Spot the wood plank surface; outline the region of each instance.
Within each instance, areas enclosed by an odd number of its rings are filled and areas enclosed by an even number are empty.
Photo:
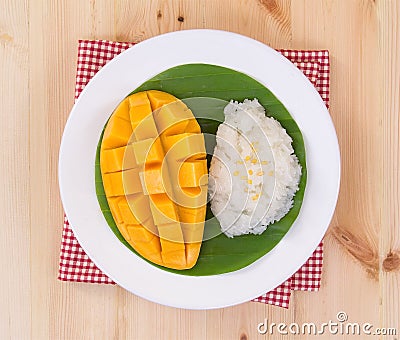
[[[397,0],[392,7],[383,2],[378,4],[378,17],[381,24],[379,31],[379,40],[380,62],[382,66],[381,75],[382,96],[381,100],[380,117],[382,126],[381,143],[382,166],[379,178],[381,178],[381,200],[380,204],[381,228],[379,238],[379,257],[382,261],[379,276],[381,304],[386,307],[380,309],[380,317],[383,324],[389,324],[400,330],[400,309],[399,305],[400,297],[400,216],[399,212],[400,202],[400,149],[399,145],[400,111],[400,44],[399,40],[400,32],[400,4]],[[387,54],[383,51],[393,51]]]
[[[0,142],[1,147],[0,160],[1,191],[0,198],[0,222],[2,229],[0,240],[0,262],[2,270],[2,276],[0,290],[0,334],[13,335],[18,338],[27,338],[30,334],[32,308],[30,298],[31,294],[30,259],[30,185],[29,106],[29,58],[28,41],[26,37],[28,33],[28,1],[21,1],[15,4],[7,0],[0,0],[0,112],[1,125]],[[24,326],[20,327],[20,320],[24,320]],[[8,8],[6,16],[2,8]]]
[[[146,0],[85,1],[19,0],[0,0],[0,101],[1,133],[0,175],[2,187],[0,198],[0,222],[3,228],[0,238],[0,265],[4,272],[0,285],[0,339],[322,339],[348,339],[346,335],[304,335],[258,334],[257,325],[267,319],[271,322],[298,323],[336,321],[337,312],[346,311],[350,322],[370,323],[377,327],[397,327],[397,336],[372,336],[368,338],[398,339],[400,330],[399,302],[400,272],[399,180],[400,74],[400,3],[396,0]],[[81,38],[111,39],[138,42],[161,33],[192,28],[210,28],[227,30],[249,36],[276,48],[329,49],[331,57],[331,115],[337,131],[342,156],[342,180],[338,205],[325,241],[325,254],[322,286],[320,292],[294,292],[288,310],[252,302],[229,308],[209,311],[187,311],[157,305],[130,294],[117,286],[65,283],[57,281],[58,256],[62,225],[62,208],[58,191],[57,170],[58,150],[64,125],[73,104],[77,40]]]

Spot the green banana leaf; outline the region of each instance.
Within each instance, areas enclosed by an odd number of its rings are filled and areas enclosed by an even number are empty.
[[[203,242],[198,260],[195,266],[191,269],[181,271],[170,269],[152,264],[164,270],[184,275],[201,276],[221,274],[238,270],[251,264],[272,250],[288,231],[298,215],[301,207],[307,178],[305,150],[302,135],[296,123],[281,102],[263,85],[247,75],[227,68],[206,64],[187,64],[171,68],[157,75],[143,84],[131,93],[147,90],[159,90],[167,92],[185,101],[199,121],[203,133],[215,134],[219,125],[223,120],[223,109],[227,102],[231,100],[242,101],[246,98],[250,99],[257,98],[266,110],[266,114],[277,119],[293,139],[293,146],[302,168],[302,174],[298,191],[295,196],[293,206],[286,216],[268,227],[262,235],[247,235],[231,238],[221,234]],[[133,248],[126,242],[120,233],[111,214],[104,191],[99,164],[99,152],[103,133],[100,138],[97,150],[95,167],[96,191],[101,209],[108,224],[118,239],[133,252],[137,254]],[[210,220],[213,215],[208,205],[205,228],[205,234],[212,235],[218,234],[220,227],[216,218]],[[219,99],[210,102],[210,106],[206,108],[195,100],[188,100],[194,97],[207,97]],[[205,111],[209,116],[204,118]]]

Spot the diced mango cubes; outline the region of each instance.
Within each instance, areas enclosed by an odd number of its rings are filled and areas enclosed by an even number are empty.
[[[104,173],[115,172],[123,170],[131,169],[137,167],[136,161],[134,156],[133,151],[132,145],[128,145],[121,147],[112,149],[104,150],[102,156],[102,161],[103,169]]]
[[[104,144],[103,149],[110,149],[115,148],[122,147],[127,145],[132,134],[132,129],[130,125],[126,121],[119,117],[111,117],[110,121],[108,122],[103,136]]]
[[[141,140],[133,143],[132,145],[135,158],[138,165],[150,164],[155,163],[160,163],[163,161],[164,155],[163,147],[159,138],[148,138],[150,139]]]
[[[124,171],[103,174],[103,185],[109,189],[106,192],[106,196],[109,197],[127,195],[133,194],[141,192],[141,188],[139,180],[139,172],[137,168],[136,169],[122,170]]]
[[[194,266],[199,255],[203,235],[207,196],[207,167],[204,137],[201,133],[200,127],[191,111],[184,103],[168,93],[153,90],[136,93],[124,99],[111,116],[105,128],[100,151],[100,165],[105,193],[113,217],[121,234],[140,255],[153,263],[175,269],[187,269]]]
[[[177,160],[182,161],[192,159],[205,159],[206,153],[204,142],[204,138],[202,134],[188,133],[183,133],[183,134],[167,136],[165,137],[165,141],[162,142],[166,147],[168,151],[165,156],[171,161]]]
[[[178,171],[178,175],[179,183],[180,187],[184,188],[191,187],[199,187],[208,184],[208,177],[206,176],[207,172],[207,162],[204,158],[204,160],[199,160],[182,162]]]

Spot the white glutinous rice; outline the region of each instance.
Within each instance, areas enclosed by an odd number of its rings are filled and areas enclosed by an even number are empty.
[[[260,234],[265,231],[268,225],[279,220],[287,214],[293,204],[293,198],[297,190],[301,174],[301,168],[292,146],[292,139],[278,121],[271,117],[265,116],[265,110],[259,103],[257,99],[251,100],[247,99],[242,103],[232,101],[224,108],[225,120],[218,128],[215,147],[209,173],[209,191],[211,202],[211,210],[218,220],[224,233],[229,237],[247,234]]]

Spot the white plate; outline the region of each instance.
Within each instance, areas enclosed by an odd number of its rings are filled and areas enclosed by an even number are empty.
[[[165,305],[193,309],[206,309],[230,306],[248,301],[276,287],[292,275],[310,256],[321,240],[331,220],[337,200],[340,177],[340,156],[335,130],[324,103],[315,89],[303,74],[289,61],[270,47],[244,36],[223,31],[205,30],[187,30],[161,35],[136,45],[119,55],[98,72],[85,88],[72,110],[66,125],[61,144],[59,162],[59,179],[62,202],[74,233],[84,250],[99,268],[123,288],[146,299]],[[207,63],[223,66],[245,73],[265,85],[281,100],[296,121],[304,136],[308,170],[308,180],[303,203],[299,216],[286,235],[273,250],[248,267],[232,273],[203,277],[182,276],[161,270],[149,264],[131,252],[115,237],[102,215],[97,200],[95,190],[94,167],[96,147],[103,127],[111,112],[126,95],[153,76],[171,67],[187,63]]]

